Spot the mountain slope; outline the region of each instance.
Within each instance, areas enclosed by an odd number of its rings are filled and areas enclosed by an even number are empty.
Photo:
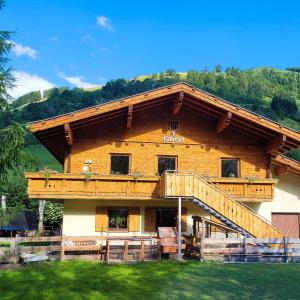
[[[129,81],[122,79],[113,80],[98,89],[94,89],[86,91],[82,89],[55,88],[45,92],[43,99],[37,99],[36,94],[32,94],[36,99],[24,96],[27,103],[24,104],[24,98],[13,103],[10,110],[0,115],[0,127],[4,126],[14,121],[23,122],[23,123],[46,118],[102,103],[171,84],[176,82],[183,81],[221,97],[229,101],[260,114],[291,128],[300,131],[300,116],[298,111],[300,107],[300,73],[292,70],[287,70],[283,71],[270,68],[260,68],[245,70],[241,70],[237,68],[227,68],[223,73],[219,65],[212,71],[199,71],[191,70],[187,72],[178,73],[172,70],[156,74],[141,76]],[[283,104],[272,108],[272,99],[279,95],[286,95],[287,99],[283,99]],[[294,111],[288,113],[285,111],[286,103],[289,104],[294,101]],[[27,145],[37,145],[36,141],[29,136]],[[295,158],[300,160],[300,154],[298,150],[291,154]],[[22,105],[18,107],[16,102]],[[44,159],[49,161],[49,157]]]

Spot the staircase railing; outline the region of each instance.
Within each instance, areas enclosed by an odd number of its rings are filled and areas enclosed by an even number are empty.
[[[195,178],[196,178],[203,183],[208,186],[217,193],[223,195],[226,199],[231,201],[232,202],[237,204],[249,213],[253,215],[269,226],[275,231],[279,233],[279,235],[286,236],[286,234],[276,227],[268,220],[241,201],[227,192],[223,190],[214,183],[209,180],[204,176],[192,171],[184,171],[172,170],[168,170],[163,174],[165,178],[164,179],[164,185],[165,191],[165,196],[168,197],[167,192],[167,188],[166,179],[168,174],[170,175],[191,176]],[[176,196],[181,196],[183,197],[187,196],[187,198],[192,197],[197,198],[197,195],[192,194],[194,195],[178,195]],[[199,200],[203,200],[205,199],[201,199]]]

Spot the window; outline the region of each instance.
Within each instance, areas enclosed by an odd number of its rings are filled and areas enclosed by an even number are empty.
[[[169,121],[168,125],[168,129],[172,131],[176,131],[179,127],[179,122],[177,121],[171,120],[173,121]]]
[[[110,173],[113,174],[121,174],[125,175],[129,174],[129,155],[113,155],[115,154],[111,155],[111,169]]]
[[[109,229],[119,229],[124,230],[128,229],[128,208],[108,208],[108,217]]]
[[[176,170],[176,165],[177,157],[173,157],[161,156],[159,157],[158,158],[158,174],[160,175],[166,170]]]
[[[224,177],[239,177],[239,159],[235,159],[223,158],[221,160],[221,176]]]
[[[177,213],[177,209],[175,208],[157,208],[156,211],[156,229],[159,227],[176,227]]]

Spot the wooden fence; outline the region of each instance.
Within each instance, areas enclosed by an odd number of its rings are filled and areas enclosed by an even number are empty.
[[[202,260],[219,260],[231,262],[286,262],[284,263],[293,262],[300,262],[300,239],[290,238],[205,238],[194,241],[189,251],[190,256],[198,258]]]
[[[121,261],[158,259],[158,250],[157,239],[149,236],[139,237],[107,237],[103,236],[77,237],[54,236],[52,237],[28,237],[0,238],[0,244],[7,244],[8,247],[0,247],[0,263],[5,261],[3,255],[8,258],[6,262],[12,262],[17,263],[22,253],[36,253],[40,252],[49,254],[49,258],[62,259],[62,260],[79,258],[108,261]],[[198,238],[190,240],[186,238],[185,258],[195,258],[203,260],[218,260],[230,262],[300,262],[300,239],[288,238]]]
[[[87,259],[102,260],[106,261],[115,260],[127,261],[132,260],[140,260],[140,261],[157,257],[157,242],[156,238],[148,237],[114,237],[96,236],[74,237],[66,236],[32,237],[18,237],[12,238],[0,238],[0,244],[9,243],[8,247],[2,247],[2,258],[0,252],[0,263],[5,261],[4,254],[9,262],[18,262],[22,253],[31,253],[46,252],[49,256],[49,258],[66,259],[71,259],[82,258]]]

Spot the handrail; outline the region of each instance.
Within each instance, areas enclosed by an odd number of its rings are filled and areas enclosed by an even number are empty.
[[[244,203],[227,192],[223,190],[216,185],[212,182],[208,180],[207,179],[207,178],[200,174],[192,171],[176,170],[168,170],[164,171],[163,175],[168,173],[171,174],[178,173],[180,176],[180,174],[185,175],[191,175],[197,178],[206,184],[209,184],[213,189],[222,194],[228,198],[229,198],[234,202],[236,202],[256,216],[260,219],[265,222],[269,225],[274,229],[279,232],[284,236],[286,236],[286,234],[282,232],[279,228],[275,227],[271,222],[255,211]]]

